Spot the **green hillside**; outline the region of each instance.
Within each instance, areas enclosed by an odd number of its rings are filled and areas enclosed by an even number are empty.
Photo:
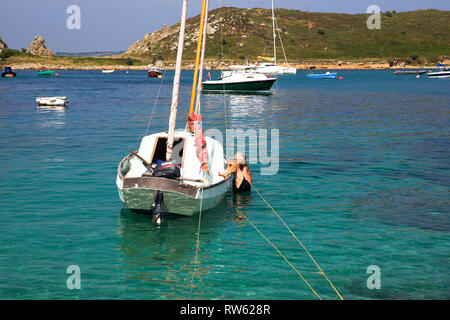
[[[307,59],[338,59],[349,60],[365,58],[410,58],[433,62],[440,56],[450,56],[450,11],[422,10],[408,12],[387,12],[382,14],[380,30],[369,30],[366,25],[368,14],[314,13],[283,9],[276,9],[275,13],[281,38],[289,61],[299,61]],[[223,7],[210,12],[206,57],[216,60],[222,56],[226,59],[253,59],[260,55],[271,55],[273,43],[271,29],[271,10],[261,9],[244,9],[229,7]],[[175,60],[179,22],[173,26],[150,34],[153,38],[147,44],[148,51],[127,52],[126,55],[152,56],[169,60]],[[199,21],[199,15],[187,20],[187,37],[185,53],[185,59],[193,59],[195,55],[196,43]],[[281,47],[278,42],[278,57],[283,58]],[[140,41],[145,44],[146,39]]]

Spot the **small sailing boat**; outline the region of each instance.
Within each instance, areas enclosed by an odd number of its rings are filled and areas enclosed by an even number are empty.
[[[55,75],[55,74],[54,70],[39,70],[37,73],[37,75],[42,76],[51,76]]]
[[[220,79],[214,80],[207,80],[202,83],[204,92],[211,92],[216,91],[220,92],[227,91],[250,92],[269,92],[272,86],[277,79],[268,75],[264,75],[257,72],[255,67],[249,66],[232,66],[232,71],[222,71]]]
[[[151,78],[162,78],[162,72],[156,68],[152,67],[153,68],[150,68],[148,72],[148,76]]]
[[[450,76],[450,70],[443,64],[437,64],[437,67],[441,70],[437,71],[432,71],[427,73],[427,77],[430,78],[449,78]]]
[[[186,23],[187,0],[183,0],[182,13],[176,65],[173,87],[172,100],[168,131],[156,133],[144,136],[137,152],[133,151],[119,163],[116,181],[120,198],[128,208],[135,210],[152,211],[154,222],[160,223],[162,214],[166,212],[190,216],[202,210],[211,209],[221,201],[230,187],[230,177],[225,179],[217,174],[225,168],[225,162],[223,147],[219,141],[203,135],[200,125],[202,118],[200,111],[200,98],[206,35],[206,25],[209,0],[203,0],[197,49],[195,69],[189,115],[185,129],[175,130],[184,39]]]
[[[102,70],[102,73],[107,74],[115,72],[115,69],[105,69],[107,70]]]
[[[325,74],[308,74],[307,76],[308,78],[323,79],[334,79],[337,75],[337,73],[326,72]]]
[[[272,75],[277,74],[296,74],[297,69],[293,67],[287,67],[281,66],[277,64],[276,33],[277,29],[286,64],[288,63],[286,55],[283,44],[281,39],[281,35],[279,31],[274,12],[274,0],[271,1],[272,19],[273,45],[273,57],[268,57],[258,56],[257,58],[261,61],[254,65],[256,72],[263,74],[268,74]]]
[[[16,72],[14,71],[13,70],[10,66],[6,66],[4,69],[4,70],[1,74],[2,77],[13,78],[11,77],[16,77]]]

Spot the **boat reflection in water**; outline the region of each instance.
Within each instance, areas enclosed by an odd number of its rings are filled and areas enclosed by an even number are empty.
[[[65,119],[67,107],[51,106],[37,106],[37,113],[42,115],[42,118],[38,125],[43,128],[51,128],[58,129],[62,128],[66,126],[66,119]]]
[[[195,289],[191,290],[192,273],[194,269],[197,240],[198,222],[199,216],[166,215],[163,225],[151,224],[152,216],[132,211],[124,208],[120,211],[118,235],[121,239],[119,246],[123,256],[122,261],[122,268],[127,279],[139,280],[151,283],[151,285],[137,284],[142,290],[148,290],[149,299],[159,298],[166,299],[185,299],[193,295],[203,296],[208,287],[202,284],[202,279],[208,275],[211,265],[215,258],[201,248],[216,240],[217,235],[221,233],[232,218],[232,209],[228,207],[227,200],[224,199],[218,206],[210,210],[206,214],[202,214],[199,250],[195,272],[194,283]]]

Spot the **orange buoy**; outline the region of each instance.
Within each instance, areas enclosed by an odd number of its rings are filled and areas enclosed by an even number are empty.
[[[337,79],[345,79],[343,78],[345,77],[341,76]]]

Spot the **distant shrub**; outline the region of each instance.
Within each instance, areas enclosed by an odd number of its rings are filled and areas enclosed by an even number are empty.
[[[386,11],[385,14],[387,17],[392,17],[392,12],[390,11]]]
[[[21,52],[24,53],[27,51],[25,48],[21,48]]]
[[[419,57],[419,55],[415,54],[414,54],[409,57],[415,62]]]
[[[227,42],[224,38],[221,43],[221,44],[225,46],[227,43]]]
[[[321,30],[319,30],[316,32],[320,35],[325,35],[325,31],[324,31],[320,29]]]
[[[130,65],[129,66],[133,65],[133,61],[129,56],[126,60],[126,65]]]
[[[5,49],[0,49],[0,59],[5,59],[10,57],[10,56],[14,55],[13,51],[11,49],[3,48]]]

